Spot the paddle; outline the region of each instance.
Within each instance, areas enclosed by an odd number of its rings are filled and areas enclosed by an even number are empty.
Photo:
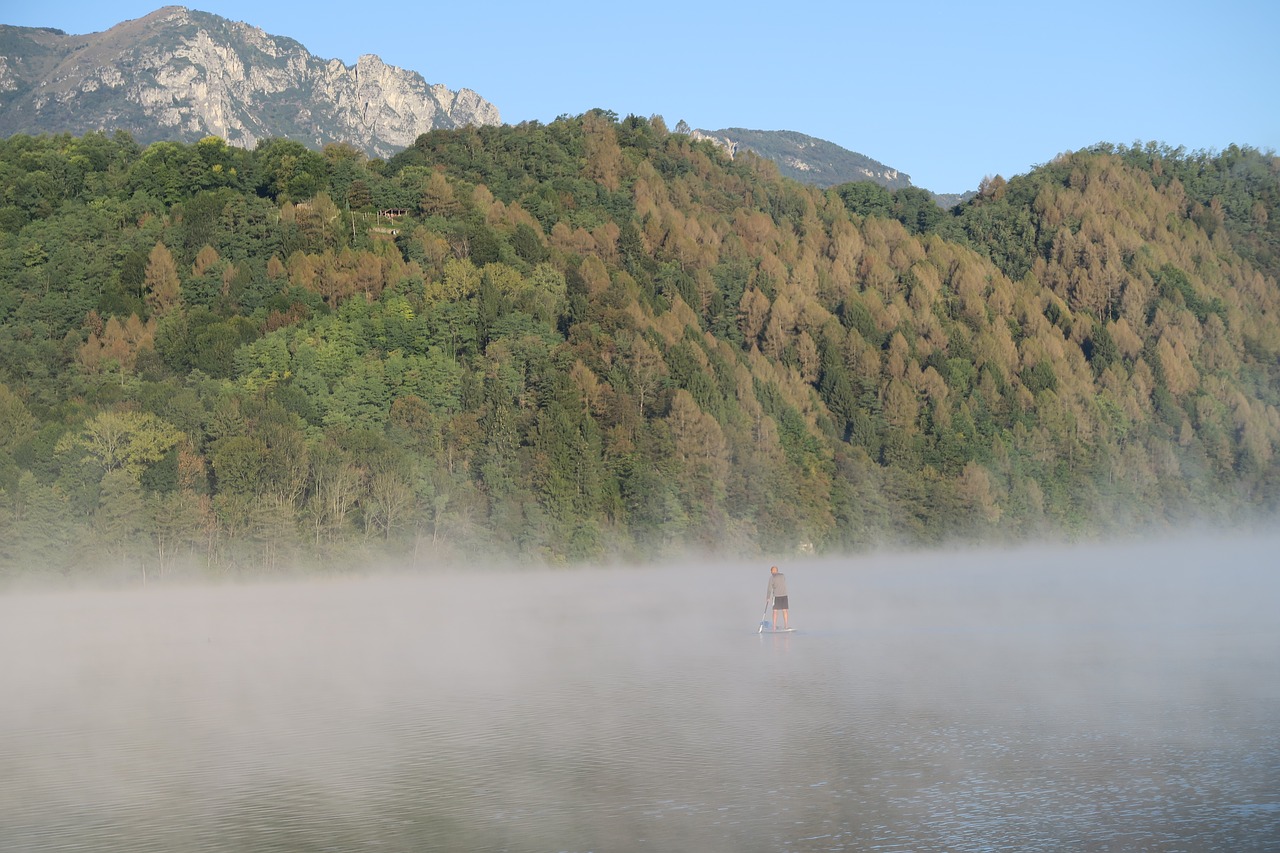
[[[767,603],[758,628],[758,633],[762,633],[764,628],[769,624],[769,613],[772,601],[768,601]]]

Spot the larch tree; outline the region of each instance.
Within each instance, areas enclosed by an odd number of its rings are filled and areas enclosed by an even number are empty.
[[[157,242],[149,254],[144,280],[144,298],[154,317],[164,317],[180,303],[180,282],[176,263],[170,251],[162,242]]]
[[[770,308],[769,298],[753,287],[745,291],[739,304],[738,318],[739,326],[746,344],[758,343],[760,336],[763,332]]]
[[[192,275],[196,277],[202,276],[212,267],[219,262],[220,257],[217,251],[210,245],[206,244],[198,252],[193,264]]]
[[[586,175],[589,179],[597,182],[609,190],[617,190],[620,184],[623,159],[614,122],[604,114],[594,110],[584,115],[582,125],[584,134],[587,164]]]

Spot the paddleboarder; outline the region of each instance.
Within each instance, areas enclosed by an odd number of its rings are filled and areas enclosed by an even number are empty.
[[[776,565],[771,567],[769,580],[766,595],[766,603],[772,600],[773,613],[772,622],[773,630],[777,630],[778,615],[781,611],[785,631],[789,628],[788,597],[785,576]]]

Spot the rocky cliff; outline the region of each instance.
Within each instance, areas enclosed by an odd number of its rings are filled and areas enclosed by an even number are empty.
[[[385,64],[377,55],[362,55],[354,66],[315,57],[293,39],[271,35],[247,24],[180,7],[166,7],[142,18],[122,23],[102,33],[72,36],[57,30],[0,26],[0,134],[126,130],[141,142],[169,139],[192,141],[211,134],[249,148],[262,138],[285,137],[314,146],[344,141],[374,156],[389,157],[432,128],[501,124],[498,109],[473,91],[429,84],[419,73]]]

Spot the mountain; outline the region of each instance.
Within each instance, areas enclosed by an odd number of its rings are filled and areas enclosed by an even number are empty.
[[[428,84],[419,73],[387,65],[375,55],[362,55],[354,66],[315,57],[294,40],[212,14],[171,6],[92,35],[69,35],[58,30],[0,26],[0,135],[126,130],[143,143],[161,140],[194,141],[211,134],[246,148],[267,137],[286,137],[317,148],[328,142],[346,142],[373,156],[387,157],[411,144],[417,136],[434,128],[500,124],[499,110],[473,91]]]
[[[912,185],[909,176],[864,155],[850,151],[831,142],[793,131],[770,131],[729,128],[714,131],[694,130],[689,134],[698,139],[710,139],[732,153],[739,149],[746,149],[777,163],[783,176],[825,188],[852,181],[872,181],[891,190]]]
[[[784,179],[761,157],[736,157],[644,118],[593,112],[544,123],[431,131],[385,162],[340,149],[322,155],[286,139],[243,150],[216,139],[140,146],[121,134],[0,139],[0,580],[45,569],[69,576],[122,564],[164,574],[185,565],[221,573],[273,572],[286,565],[477,564],[490,554],[521,561],[594,562],[687,554],[836,553],[884,546],[1083,538],[1275,520],[1280,491],[1280,159],[1245,147],[1213,154],[1147,146],[1078,150],[1008,181],[994,179],[959,209],[926,218],[854,183],[842,194]]]
[[[692,138],[711,141],[733,156],[738,150],[749,150],[775,163],[782,175],[804,183],[826,188],[852,182],[872,182],[892,191],[912,187],[910,176],[862,154],[848,150],[834,143],[794,131],[772,131],[731,128],[716,130],[688,129],[677,126],[677,130],[688,133]],[[973,194],[939,194],[930,192],[938,206],[949,208],[970,198]]]
[[[252,147],[263,138],[287,138],[317,148],[329,142],[346,142],[373,156],[386,158],[411,145],[420,134],[436,128],[500,125],[499,110],[473,91],[428,84],[419,73],[387,65],[377,55],[362,55],[354,66],[315,57],[294,40],[212,14],[172,6],[92,35],[69,35],[57,29],[0,26],[0,135],[126,130],[142,143],[164,140],[193,141],[212,134],[240,147]],[[803,133],[732,128],[711,131],[683,128],[692,138],[710,140],[730,153],[747,149],[776,163],[782,175],[820,188],[867,180],[891,190],[911,187],[910,176],[869,157]],[[933,195],[936,203],[949,209],[965,197]]]

